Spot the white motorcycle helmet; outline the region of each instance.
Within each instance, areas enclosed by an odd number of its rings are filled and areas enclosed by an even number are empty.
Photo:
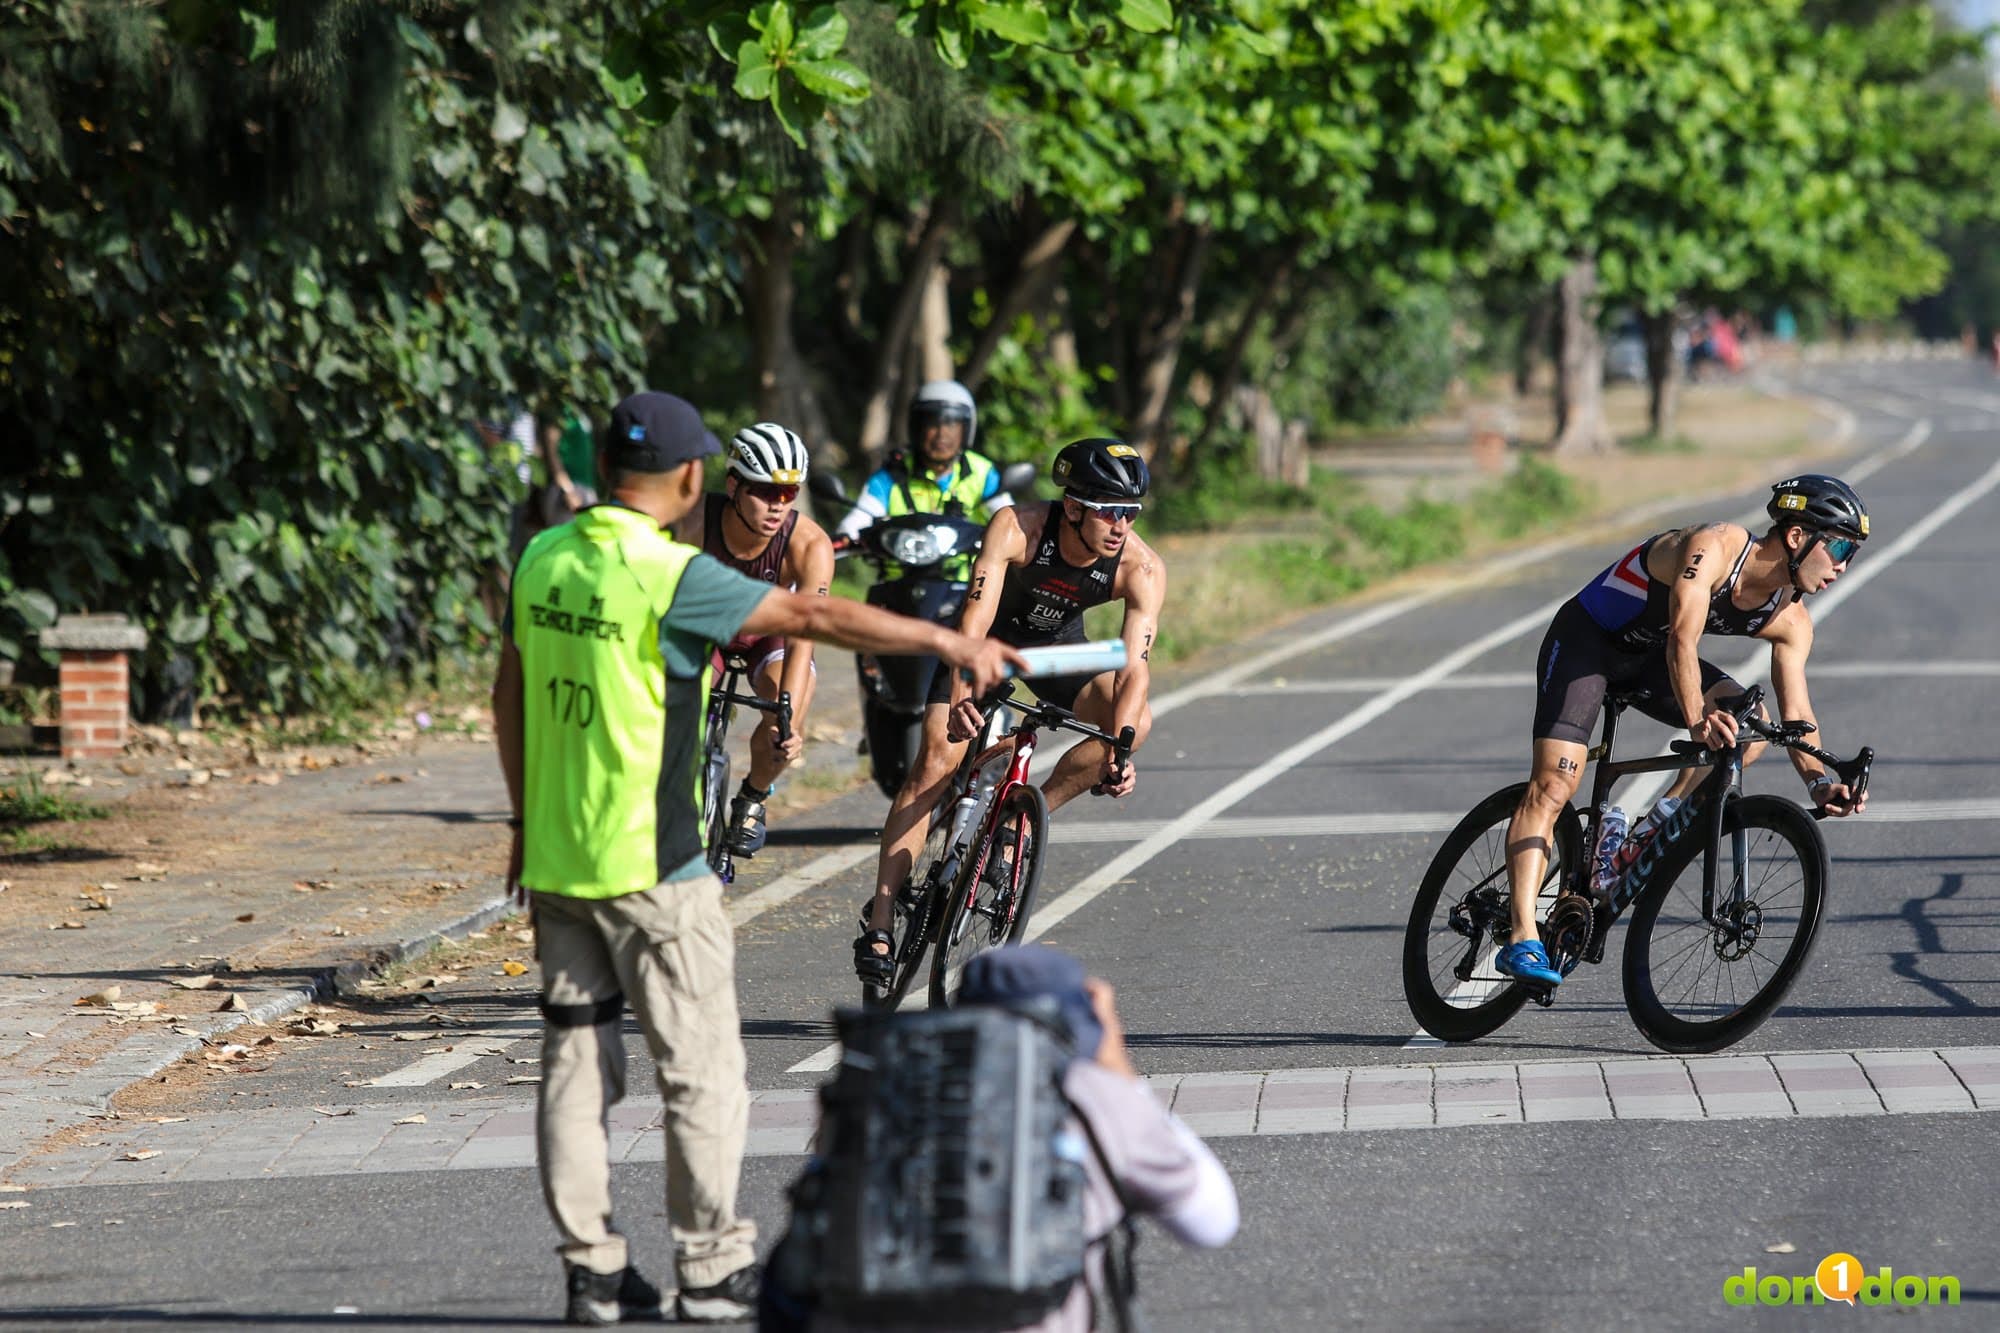
[[[908,445],[913,450],[920,448],[926,430],[930,425],[954,421],[963,422],[965,427],[961,451],[970,451],[974,446],[977,427],[977,414],[975,401],[970,391],[955,379],[926,382],[919,389],[908,410]]]

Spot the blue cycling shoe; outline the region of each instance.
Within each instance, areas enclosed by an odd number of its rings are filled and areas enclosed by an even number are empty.
[[[1495,959],[1496,969],[1504,975],[1520,980],[1554,986],[1561,983],[1564,976],[1553,968],[1544,947],[1538,940],[1514,942],[1499,951]]]

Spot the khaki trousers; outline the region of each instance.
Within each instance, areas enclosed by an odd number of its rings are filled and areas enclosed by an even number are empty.
[[[538,1156],[545,1198],[562,1240],[558,1251],[565,1260],[601,1273],[617,1272],[629,1263],[626,1240],[612,1225],[607,1123],[609,1108],[625,1094],[626,1061],[616,1016],[588,1010],[622,994],[639,1022],[656,1065],[664,1109],[666,1201],[681,1288],[710,1286],[754,1261],[755,1223],[736,1216],[736,1199],[747,1131],[749,1097],[735,988],[733,928],[723,908],[721,884],[712,874],[610,899],[589,901],[536,891],[533,898],[542,968],[545,1014],[538,1124]]]

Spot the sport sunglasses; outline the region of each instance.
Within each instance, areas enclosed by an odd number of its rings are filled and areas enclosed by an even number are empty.
[[[1074,496],[1066,496],[1070,499],[1087,509],[1100,513],[1108,522],[1134,522],[1144,506],[1135,502],[1097,502]]]
[[[746,483],[744,488],[753,496],[763,502],[774,505],[791,503],[796,499],[801,489],[798,484]]]
[[[1823,545],[1833,564],[1839,564],[1849,561],[1857,551],[1860,544],[1859,539],[1848,537],[1829,537],[1824,539]]]

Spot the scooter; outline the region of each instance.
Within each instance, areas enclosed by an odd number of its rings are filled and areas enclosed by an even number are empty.
[[[858,555],[876,568],[878,579],[865,596],[868,604],[934,623],[955,625],[963,609],[968,583],[942,575],[944,564],[960,556],[977,555],[983,541],[984,525],[966,517],[955,503],[943,514],[911,513],[877,521],[847,544],[836,543],[837,556]],[[886,796],[893,798],[903,785],[921,746],[922,718],[939,660],[934,656],[856,655],[863,706],[863,752],[869,756],[872,779]],[[814,471],[807,482],[814,497],[831,507],[851,504],[844,484],[832,474]],[[1033,463],[1015,463],[1000,470],[1001,490],[1013,495],[1027,491],[1037,471]],[[901,566],[897,578],[884,577],[890,565]]]

